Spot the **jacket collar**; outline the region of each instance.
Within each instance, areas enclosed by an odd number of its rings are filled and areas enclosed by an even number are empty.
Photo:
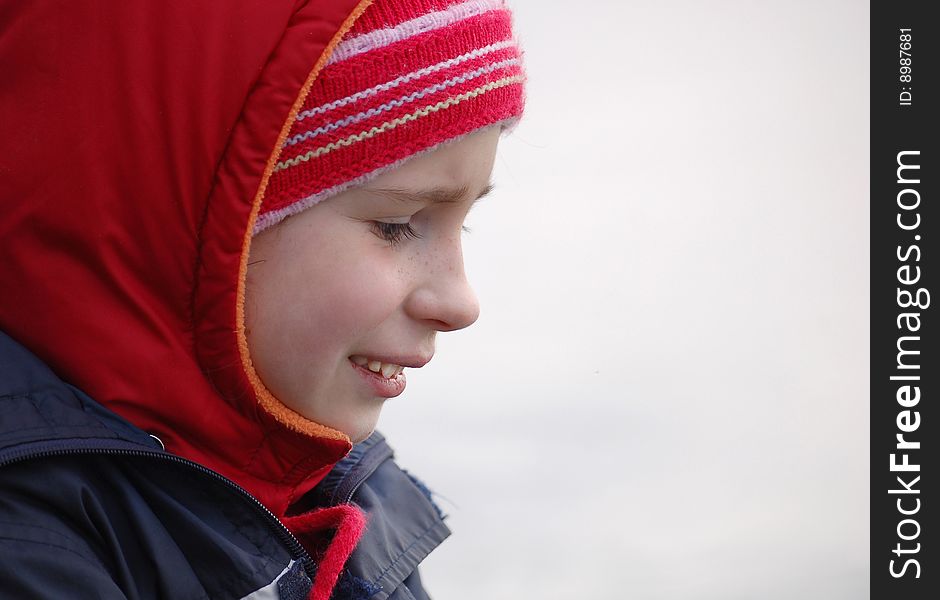
[[[376,431],[368,438],[354,447],[312,491],[308,500],[319,506],[330,506],[351,501],[368,514],[368,526],[346,566],[347,572],[346,581],[341,580],[337,588],[350,590],[349,597],[367,597],[371,600],[384,600],[414,572],[421,561],[450,535],[451,531],[444,522],[446,516],[434,502],[430,490],[419,480],[399,467],[394,460],[394,453],[382,434]]]

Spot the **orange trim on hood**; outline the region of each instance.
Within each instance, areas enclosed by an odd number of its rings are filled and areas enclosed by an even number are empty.
[[[286,406],[271,393],[261,380],[253,366],[249,351],[245,328],[245,293],[249,254],[254,224],[260,209],[268,182],[278,161],[283,145],[315,79],[327,62],[344,35],[351,29],[355,21],[374,0],[362,0],[345,20],[318,60],[308,76],[287,117],[266,165],[262,180],[253,201],[251,213],[244,238],[239,271],[236,312],[236,323],[239,351],[243,367],[261,406],[280,423],[293,430],[310,436],[349,441],[349,437],[344,433],[308,419]]]

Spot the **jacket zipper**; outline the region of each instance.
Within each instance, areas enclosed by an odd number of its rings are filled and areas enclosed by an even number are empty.
[[[247,501],[266,522],[269,527],[289,550],[293,558],[301,560],[305,571],[311,581],[315,581],[316,567],[311,557],[296,538],[270,510],[238,484],[218,473],[200,464],[172,454],[140,450],[105,448],[66,448],[60,449],[39,451],[8,459],[0,460],[0,467],[13,463],[29,459],[59,456],[87,454],[152,458],[165,460],[186,466],[219,482]]]
[[[361,477],[357,482],[352,488],[346,496],[343,502],[345,505],[351,502],[352,498],[358,490],[368,477]]]

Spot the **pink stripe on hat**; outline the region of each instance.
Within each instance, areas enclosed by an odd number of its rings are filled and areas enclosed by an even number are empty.
[[[520,50],[512,35],[511,14],[502,0],[377,0],[368,7],[339,45],[312,87],[293,125],[268,185],[254,229],[255,234],[353,185],[358,185],[420,153],[486,126],[510,127],[522,115],[524,104],[524,76]]]

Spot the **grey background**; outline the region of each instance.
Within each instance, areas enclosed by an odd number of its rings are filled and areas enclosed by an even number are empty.
[[[584,598],[690,599],[857,599],[869,597],[869,186],[869,4],[845,0],[768,2],[728,1],[584,2],[513,0],[529,76],[527,114],[515,132],[501,142],[494,175],[497,190],[472,211],[465,243],[467,269],[483,306],[480,320],[468,330],[438,336],[438,352],[428,368],[410,371],[408,391],[387,404],[380,424],[402,463],[438,492],[454,533],[421,567],[427,585],[435,599]]]

